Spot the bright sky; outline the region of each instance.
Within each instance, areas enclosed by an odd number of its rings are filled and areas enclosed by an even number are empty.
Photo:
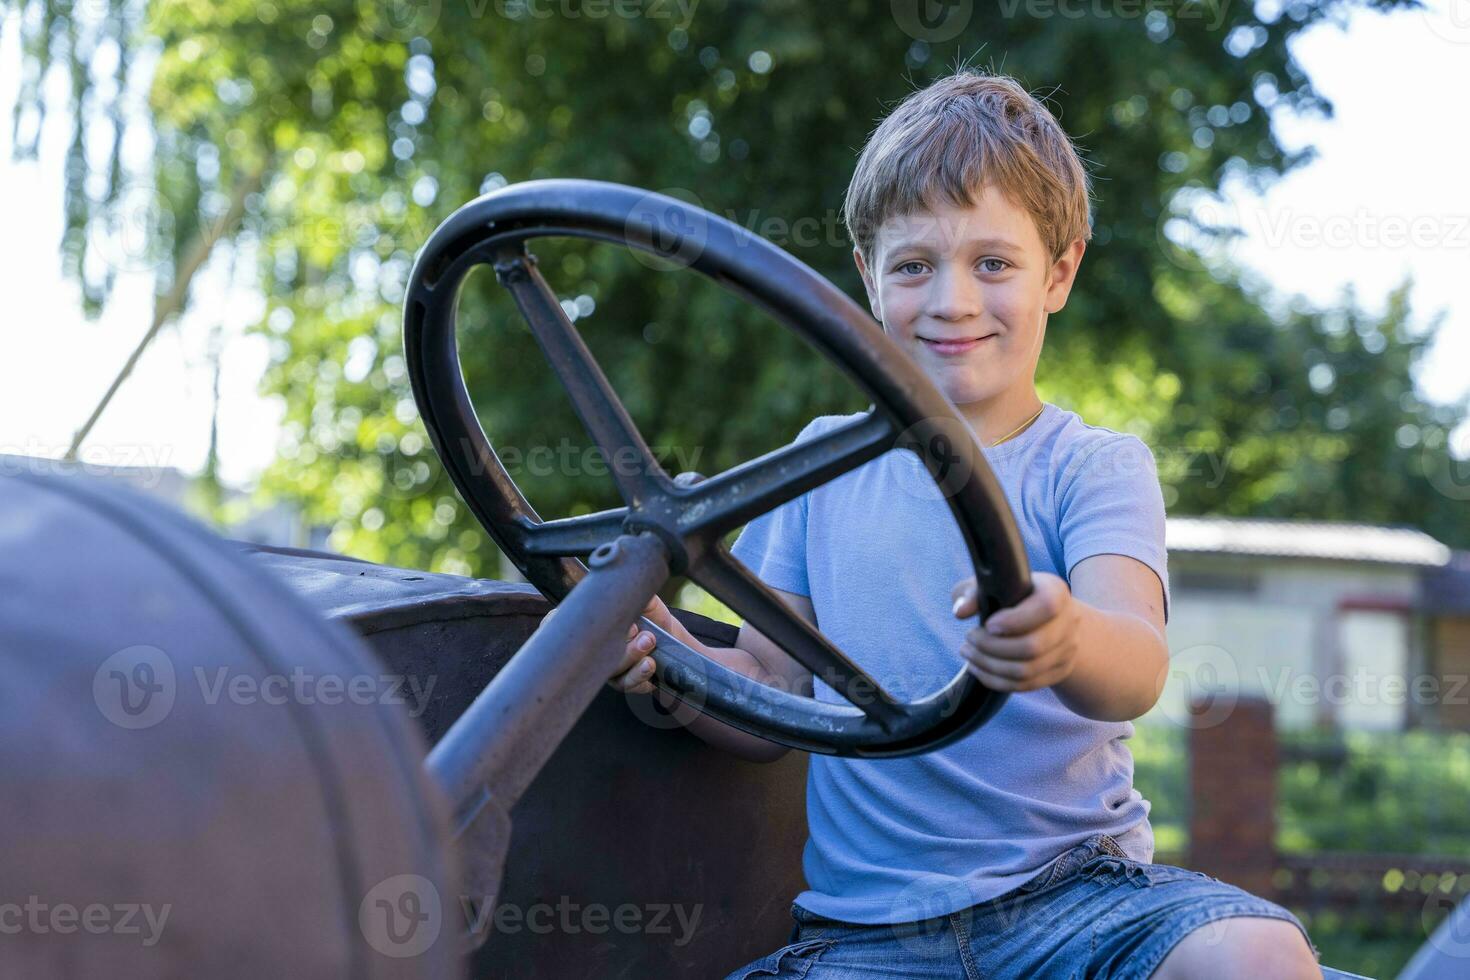
[[[1447,315],[1440,339],[1418,379],[1425,394],[1434,400],[1451,400],[1470,390],[1470,170],[1470,114],[1463,97],[1470,88],[1470,8],[1465,0],[1429,0],[1430,9],[1385,15],[1358,11],[1343,29],[1327,24],[1298,37],[1293,49],[1309,76],[1338,109],[1334,120],[1323,121],[1275,115],[1276,131],[1289,146],[1316,144],[1320,158],[1258,198],[1237,187],[1230,206],[1247,235],[1233,253],[1281,291],[1331,304],[1346,284],[1355,285],[1360,302],[1377,310],[1388,291],[1412,273],[1417,319],[1423,324],[1441,309]],[[101,319],[89,323],[81,314],[77,290],[60,276],[62,172],[66,135],[57,110],[44,131],[39,163],[12,163],[9,119],[0,126],[0,213],[6,218],[0,241],[0,280],[5,286],[0,373],[0,453],[58,457],[145,330],[151,314],[151,274],[141,262],[125,260],[117,291]],[[267,359],[264,342],[242,333],[260,314],[261,302],[248,288],[226,288],[224,269],[215,263],[196,282],[191,313],[156,339],[84,447],[83,459],[115,465],[169,465],[193,472],[201,469],[207,451],[211,401],[206,351],[211,328],[221,326],[225,337],[219,428],[223,478],[232,483],[249,483],[271,459],[282,407],[255,392]],[[19,81],[19,44],[11,23],[0,46],[0,106],[12,106]],[[64,80],[57,74],[49,91],[64,98]]]

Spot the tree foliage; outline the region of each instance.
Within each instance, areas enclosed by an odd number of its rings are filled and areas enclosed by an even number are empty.
[[[154,56],[148,102],[156,150],[147,180],[160,203],[158,229],[176,258],[191,230],[215,218],[239,181],[264,173],[235,242],[258,268],[273,356],[264,387],[287,403],[285,434],[264,488],[300,500],[311,519],[334,526],[332,544],[372,559],[495,575],[497,557],[441,475],[413,408],[401,354],[400,303],[413,256],[436,223],[468,199],[509,182],[553,176],[589,177],[674,192],[771,238],[859,297],[862,293],[837,216],[858,149],[887,105],[966,59],[1010,73],[1048,98],[1096,175],[1095,236],[1070,306],[1052,321],[1040,379],[1045,395],[1097,423],[1138,432],[1157,449],[1172,511],[1409,522],[1462,545],[1469,543],[1445,435],[1465,409],[1428,407],[1414,394],[1410,371],[1426,340],[1412,329],[1407,288],[1377,317],[1359,310],[1349,294],[1336,310],[1277,307],[1228,264],[1200,262],[1190,244],[1210,240],[1184,203],[1215,191],[1233,173],[1262,184],[1300,163],[1273,138],[1267,110],[1331,111],[1290,55],[1288,38],[1344,5],[1291,3],[1269,22],[1248,4],[1117,5],[1082,17],[1036,16],[1044,4],[974,5],[961,33],[929,44],[890,0],[858,0],[838,6],[792,0],[612,3],[536,0],[110,0],[89,19],[64,3],[8,0],[24,29],[32,79],[50,59],[69,59],[78,80],[74,115],[116,115],[103,80],[74,65],[115,43],[121,80],[142,50]],[[652,270],[611,246],[548,240],[534,251],[647,438],[676,467],[711,473],[785,443],[812,415],[864,408],[859,391],[798,339],[694,274]],[[460,307],[465,374],[490,439],[523,463],[511,469],[544,518],[618,505],[564,396],[505,296],[487,275],[471,281]],[[85,161],[109,156],[92,149],[69,185],[67,267],[86,277],[86,226],[105,218],[125,175],[87,183]],[[29,88],[17,118],[37,111]],[[78,145],[105,127],[78,126]],[[99,303],[106,275],[88,280]]]

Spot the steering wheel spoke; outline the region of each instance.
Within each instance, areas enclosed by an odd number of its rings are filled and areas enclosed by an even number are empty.
[[[844,698],[886,729],[895,726],[902,719],[903,709],[876,680],[837,648],[816,628],[799,616],[721,545],[705,553],[690,569],[690,577],[723,602]]]
[[[603,544],[615,540],[622,532],[622,526],[629,513],[627,506],[580,516],[543,522],[522,521],[522,547],[527,554],[548,557],[584,557]]]
[[[679,528],[683,534],[710,537],[723,534],[776,507],[859,466],[893,448],[897,435],[892,423],[873,407],[862,417],[802,443],[786,446],[720,473],[682,493]]]
[[[537,267],[536,261],[519,242],[508,247],[493,263],[498,279],[510,292],[552,368],[570,396],[574,409],[594,441],[607,455],[610,472],[624,500],[633,507],[659,493],[669,478],[654,456],[633,421]]]

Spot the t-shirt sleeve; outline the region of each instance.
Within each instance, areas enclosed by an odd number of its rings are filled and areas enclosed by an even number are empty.
[[[1060,535],[1066,575],[1083,559],[1106,553],[1131,557],[1149,567],[1158,577],[1162,587],[1166,622],[1170,597],[1165,540],[1165,508],[1154,457],[1142,440],[1130,435],[1120,435],[1083,450],[1069,462],[1061,484],[1060,515]]]
[[[810,490],[753,519],[748,523],[731,547],[731,553],[769,587],[809,597],[810,589],[806,556],[807,530]],[[799,443],[820,434],[819,417],[806,425],[791,443]]]

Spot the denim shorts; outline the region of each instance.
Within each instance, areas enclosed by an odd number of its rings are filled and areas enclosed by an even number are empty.
[[[1154,972],[1174,946],[1189,933],[1225,918],[1247,916],[1281,919],[1297,925],[1317,958],[1321,956],[1299,920],[1287,909],[1198,871],[1129,859],[1112,836],[1096,835],[1061,855],[1029,881],[1006,895],[956,912],[914,922],[873,925],[852,924],[820,917],[793,903],[791,914],[796,921],[786,946],[734,971],[725,979],[766,978],[825,980],[902,977],[906,980],[978,980],[982,978],[1107,978],[1142,980]]]

